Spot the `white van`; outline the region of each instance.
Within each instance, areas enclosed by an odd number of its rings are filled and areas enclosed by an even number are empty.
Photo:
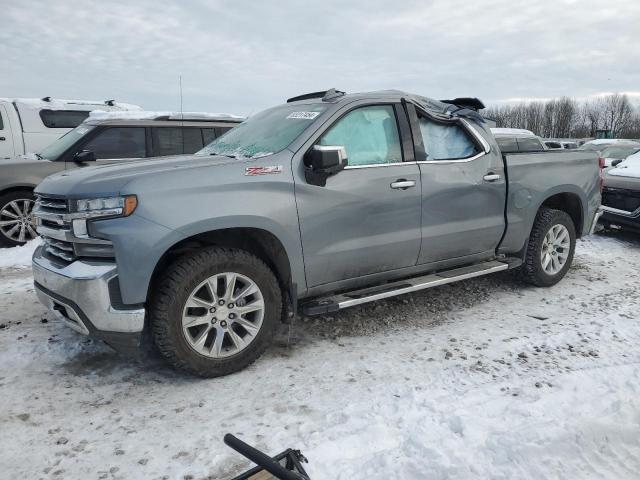
[[[114,100],[101,101],[64,100],[45,97],[41,99],[12,99],[0,98],[0,160],[9,159],[31,152],[39,152],[60,137],[83,122],[92,110],[116,111],[129,110],[140,110],[139,106],[115,102]]]

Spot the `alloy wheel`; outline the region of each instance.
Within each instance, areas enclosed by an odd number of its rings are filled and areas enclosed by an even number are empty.
[[[542,269],[549,275],[555,275],[560,272],[565,265],[569,255],[571,243],[571,238],[568,230],[563,224],[556,224],[550,228],[544,238],[541,253]]]
[[[256,338],[262,325],[265,311],[265,305],[262,293],[254,281],[240,273],[226,272],[209,277],[198,285],[190,294],[183,309],[182,322],[183,334],[190,347],[202,355],[213,358],[222,358],[236,354],[247,348]]]
[[[37,235],[32,219],[32,210],[34,205],[34,201],[30,199],[15,199],[4,205],[0,211],[0,232],[7,238],[15,242],[22,243],[34,239]]]

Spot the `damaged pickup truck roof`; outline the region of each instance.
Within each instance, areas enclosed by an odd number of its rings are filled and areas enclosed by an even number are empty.
[[[477,112],[485,107],[484,103],[479,99],[474,97],[463,97],[447,100],[437,100],[422,96],[413,94],[398,90],[385,90],[369,92],[347,94],[346,92],[332,88],[326,91],[312,92],[287,99],[287,103],[301,102],[320,99],[324,102],[337,103],[348,103],[362,99],[369,99],[373,96],[391,100],[400,96],[405,101],[413,103],[421,108],[436,118],[440,118],[445,120],[454,117],[467,117],[479,122],[484,123],[485,119]]]

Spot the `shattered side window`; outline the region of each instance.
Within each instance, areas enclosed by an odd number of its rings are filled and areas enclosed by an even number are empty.
[[[439,123],[421,116],[419,118],[419,125],[423,140],[425,149],[427,156],[426,160],[443,160],[462,159],[470,157],[478,152],[478,149],[465,130],[457,124]]]

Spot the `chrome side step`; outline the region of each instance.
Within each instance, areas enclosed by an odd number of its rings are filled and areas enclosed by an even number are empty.
[[[490,261],[478,264],[402,280],[364,289],[357,290],[319,299],[302,306],[302,312],[309,316],[329,313],[357,305],[438,286],[513,268],[522,263],[512,258],[501,261]]]

